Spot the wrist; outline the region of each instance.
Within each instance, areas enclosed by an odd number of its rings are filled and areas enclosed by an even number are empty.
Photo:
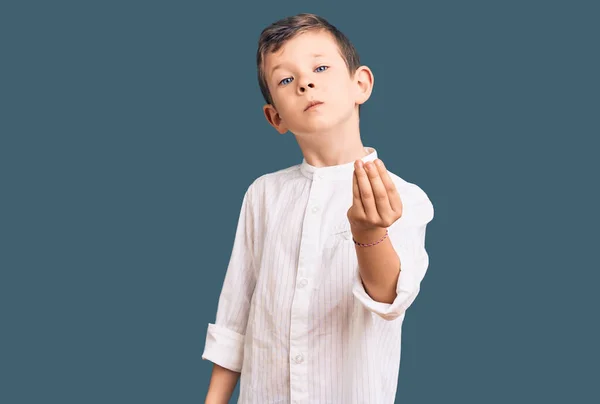
[[[385,237],[387,232],[387,228],[382,227],[364,228],[355,228],[351,226],[351,231],[355,242],[362,244],[369,244],[374,243],[380,240]]]

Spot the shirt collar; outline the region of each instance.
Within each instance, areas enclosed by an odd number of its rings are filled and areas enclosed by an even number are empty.
[[[310,179],[314,179],[316,177],[320,179],[350,179],[354,171],[354,161],[339,165],[320,167],[316,167],[308,164],[304,158],[303,159],[300,168],[301,173]],[[377,157],[377,151],[371,147],[364,147],[365,151],[367,155],[361,158],[362,162],[374,161]]]

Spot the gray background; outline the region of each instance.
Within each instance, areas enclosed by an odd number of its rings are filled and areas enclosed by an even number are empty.
[[[391,171],[424,188],[435,206],[435,218],[428,227],[427,244],[431,263],[420,294],[405,319],[398,403],[585,403],[597,400],[598,326],[597,194],[599,115],[598,1],[440,1],[331,3],[315,2],[205,3],[194,1],[1,2],[0,10],[0,403],[200,403],[207,390],[212,363],[201,360],[208,322],[213,323],[244,191],[257,176],[300,163],[302,156],[292,134],[278,136],[261,115],[262,100],[256,80],[255,51],[259,33],[269,22],[304,11],[322,15],[348,35],[375,76],[374,94],[362,110],[361,134],[365,145],[376,147]]]

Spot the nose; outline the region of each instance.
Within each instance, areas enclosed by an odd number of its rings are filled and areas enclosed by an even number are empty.
[[[306,80],[301,81],[303,82],[299,82],[298,88],[298,92],[302,94],[306,92],[308,88],[314,89],[315,86],[314,83],[309,82]]]

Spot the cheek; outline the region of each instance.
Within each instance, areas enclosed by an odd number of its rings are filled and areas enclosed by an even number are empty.
[[[294,108],[288,103],[289,104],[283,103],[282,104],[281,102],[280,107],[278,110],[283,117],[288,118],[293,118],[293,112]]]
[[[349,84],[344,80],[340,80],[330,84],[329,90],[335,94],[337,98],[341,100],[342,98],[346,100],[347,99],[353,97],[352,88],[351,84]]]
[[[281,97],[281,94],[278,94],[278,96],[273,96],[273,100],[275,107],[277,111],[280,115],[285,117],[287,112],[288,110],[289,112],[290,108],[289,103],[286,103],[284,97]]]
[[[344,109],[352,108],[355,102],[355,98],[353,93],[349,87],[342,85],[336,90],[336,94],[337,102],[340,107]]]

